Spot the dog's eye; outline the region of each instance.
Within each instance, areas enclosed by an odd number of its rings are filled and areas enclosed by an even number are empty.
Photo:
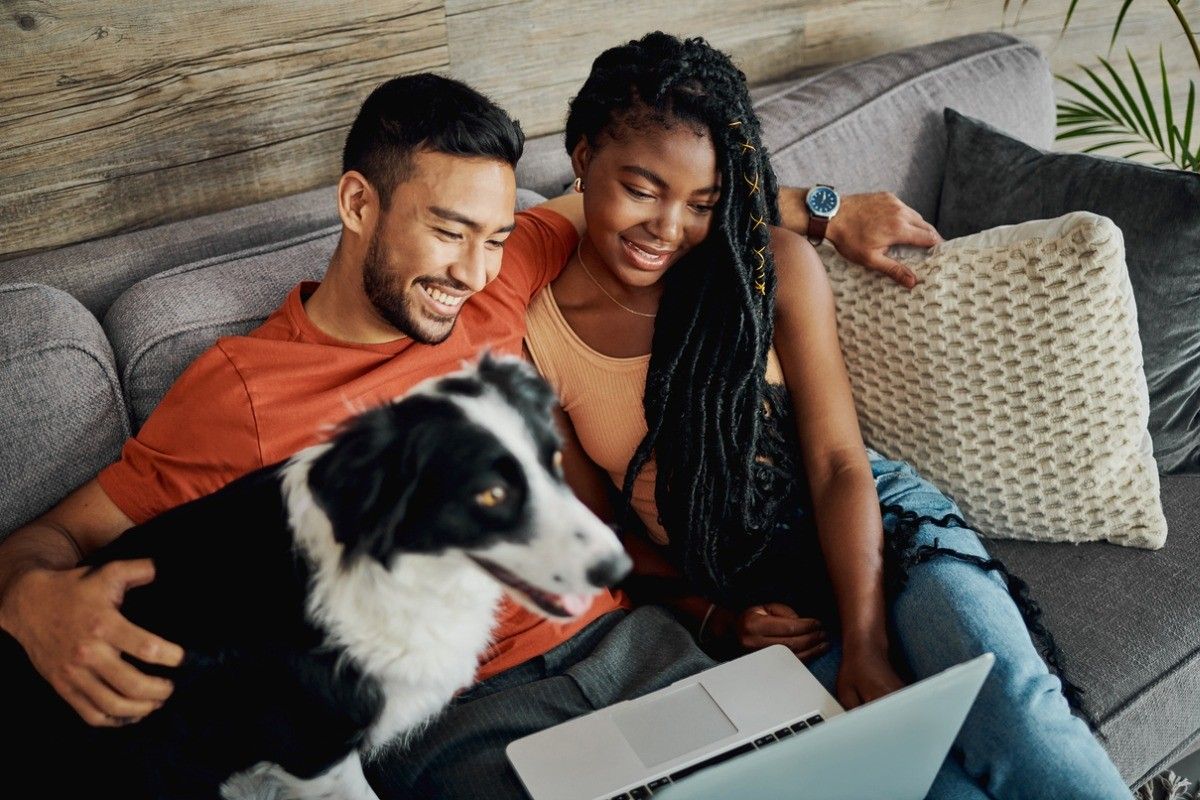
[[[479,505],[485,507],[494,507],[504,502],[507,498],[507,490],[502,485],[496,485],[479,493],[475,497],[475,502]]]
[[[554,452],[552,459],[552,463],[556,471],[562,472],[563,466],[563,452],[560,450]]]

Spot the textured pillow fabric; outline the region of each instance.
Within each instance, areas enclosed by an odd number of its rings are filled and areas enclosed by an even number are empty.
[[[1148,404],[1134,302],[1125,265],[1121,231],[1107,218],[1079,211],[1058,219],[1009,226],[946,242],[921,255],[898,253],[920,275],[921,283],[911,292],[842,258],[826,244],[821,249],[836,299],[840,337],[866,442],[886,454],[906,460],[956,500],[969,522],[985,535],[1004,538],[1079,542],[1093,539],[1147,548],[1162,547],[1167,532],[1147,429]]]
[[[1150,402],[1150,430],[1159,467],[1164,472],[1200,472],[1200,175],[1148,166],[1123,160],[1078,154],[1047,153],[1016,140],[976,120],[946,108],[947,156],[936,227],[949,239],[1000,225],[1056,217],[1071,211],[1086,210],[1111,218],[1124,233],[1129,273],[1136,301]]]

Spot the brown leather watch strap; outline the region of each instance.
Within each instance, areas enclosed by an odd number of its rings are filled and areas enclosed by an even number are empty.
[[[810,214],[807,232],[807,237],[809,241],[814,247],[819,245],[825,239],[829,218]]]

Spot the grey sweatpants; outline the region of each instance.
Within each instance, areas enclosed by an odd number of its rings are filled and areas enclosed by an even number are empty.
[[[427,728],[420,738],[403,749],[392,749],[364,766],[368,779],[382,799],[423,798],[446,800],[525,798],[526,794],[503,752],[509,742],[596,709],[654,691],[716,664],[698,648],[689,633],[664,609],[649,606],[630,611],[609,612],[548,653],[490,678],[456,697],[448,709]]]

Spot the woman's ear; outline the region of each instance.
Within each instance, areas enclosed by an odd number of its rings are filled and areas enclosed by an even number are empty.
[[[581,136],[571,153],[571,161],[575,177],[586,180],[586,174],[593,154],[593,150],[586,136]]]

